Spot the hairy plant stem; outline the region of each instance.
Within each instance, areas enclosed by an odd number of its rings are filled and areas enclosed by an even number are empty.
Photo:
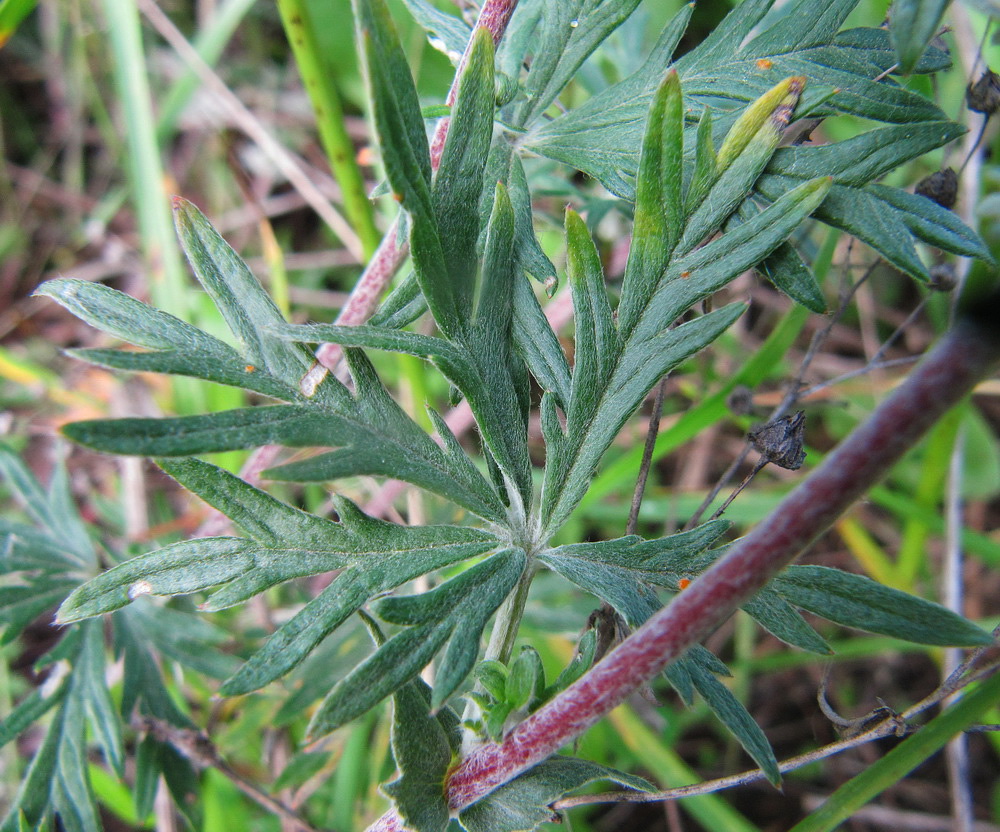
[[[505,664],[509,662],[519,629],[531,583],[537,571],[537,561],[531,559],[514,590],[506,599],[497,612],[494,624],[483,660],[494,660]],[[465,728],[462,740],[462,757],[467,756],[480,744],[478,735]],[[474,720],[481,717],[480,707],[474,702],[468,699],[462,721]]]
[[[995,327],[1000,311],[1000,296],[993,296],[976,316],[959,322],[904,383],[803,482],[768,517],[731,548],[729,552],[587,674],[518,726],[502,743],[484,746],[459,766],[448,783],[448,800],[453,809],[463,808],[544,759],[583,732],[688,649],[706,637],[817,538],[920,439],[927,429],[1000,363],[1000,336]]]
[[[530,586],[537,569],[537,563],[532,560],[526,568],[515,589],[499,608],[484,658],[506,664],[510,659],[524,610]]]
[[[501,742],[484,745],[462,761],[446,784],[446,798],[456,813],[543,760],[580,735],[695,644],[703,640],[832,525],[861,495],[878,482],[942,415],[969,394],[977,382],[1000,367],[1000,296],[998,292],[955,325],[902,385],[766,518],[687,588],[582,677],[520,724]],[[403,827],[392,811],[370,828],[387,832]]]

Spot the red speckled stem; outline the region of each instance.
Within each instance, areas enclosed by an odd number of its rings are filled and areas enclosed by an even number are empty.
[[[705,638],[784,567],[788,565],[891,468],[947,410],[957,403],[1000,363],[1000,303],[993,302],[990,315],[958,323],[903,384],[758,526],[730,548],[729,552],[578,681],[514,729],[502,743],[485,745],[460,764],[448,783],[448,803],[458,811],[544,759],[577,737],[688,649]]]
[[[398,221],[394,221],[385,234],[381,243],[355,286],[336,320],[339,325],[359,325],[373,314],[384,291],[407,256],[408,244],[397,245]],[[476,23],[489,31],[495,45],[499,44],[519,0],[485,0]],[[446,117],[439,121],[430,144],[431,168],[436,171],[439,165],[451,120]],[[321,365],[334,370],[342,357],[342,347],[337,344],[326,343],[317,347],[316,356]],[[446,100],[448,106],[454,103],[462,70],[466,64],[472,44],[470,37],[469,45],[459,64]]]

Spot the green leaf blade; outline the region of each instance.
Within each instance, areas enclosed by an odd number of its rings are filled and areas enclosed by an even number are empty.
[[[608,781],[629,789],[651,792],[656,788],[643,778],[623,773],[596,763],[571,757],[555,756],[539,764],[462,811],[459,820],[463,828],[469,832],[521,832],[534,829],[553,818],[551,804],[571,792],[595,782]]]
[[[437,715],[430,714],[430,689],[418,679],[398,689],[393,696],[393,719],[392,742],[393,754],[400,776],[382,787],[386,794],[393,799],[404,823],[418,832],[444,832],[448,827],[450,812],[445,795],[445,783],[452,760],[452,750],[447,731]]]
[[[249,364],[265,368],[270,374],[294,388],[314,362],[313,356],[301,347],[283,341],[269,334],[268,326],[285,322],[282,314],[272,299],[239,256],[192,203],[177,197],[174,201],[174,216],[178,237],[189,262],[199,281],[212,298],[230,329],[243,346],[243,352]]]
[[[454,297],[456,312],[463,319],[467,319],[471,313],[477,267],[476,241],[479,235],[479,203],[483,185],[483,177],[492,137],[495,94],[493,40],[487,28],[479,27],[473,35],[471,52],[461,77],[445,143],[433,187],[433,199],[439,236],[448,243],[443,249],[446,272],[437,274],[425,273],[417,266],[422,288],[432,281],[435,285],[432,294],[442,290],[436,284],[446,281]]]
[[[913,642],[932,645],[973,647],[992,643],[992,637],[975,625],[943,607],[882,585],[864,577],[825,567],[794,565],[779,575],[770,586],[776,593],[793,604],[844,626],[887,635]]]
[[[936,36],[949,0],[897,0],[893,3],[889,26],[900,69],[905,75],[913,71],[931,40]]]
[[[632,243],[623,281],[622,296],[618,310],[619,325],[623,333],[629,333],[639,310],[644,306],[670,258],[684,220],[683,187],[684,120],[682,95],[678,75],[670,71],[654,96],[649,112],[639,167]]]

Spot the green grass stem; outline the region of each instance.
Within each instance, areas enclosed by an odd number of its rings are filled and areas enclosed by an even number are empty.
[[[155,305],[187,321],[189,293],[174,232],[157,140],[138,10],[134,0],[103,0],[112,54],[115,84],[124,116],[130,190],[138,221],[144,258],[151,278],[150,291]]]
[[[319,134],[333,174],[342,190],[345,215],[354,228],[361,242],[365,258],[370,259],[379,245],[381,235],[375,224],[374,213],[359,166],[356,161],[354,146],[346,130],[341,98],[336,85],[334,68],[319,47],[308,6],[303,0],[278,0],[278,6],[286,34],[314,110]]]
[[[190,321],[189,284],[182,264],[169,206],[169,201],[156,133],[138,9],[134,0],[103,0],[113,65],[114,82],[125,123],[125,146],[127,157],[129,189],[138,224],[151,298],[154,305],[184,320]],[[204,411],[205,387],[194,380],[178,378],[172,384],[175,398],[174,409],[181,414]]]

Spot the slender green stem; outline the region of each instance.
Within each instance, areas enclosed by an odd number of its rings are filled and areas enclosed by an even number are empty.
[[[486,651],[485,660],[495,660],[505,664],[510,660],[525,607],[529,589],[536,571],[535,564],[529,564],[522,575],[516,588],[499,608]]]
[[[138,223],[150,294],[154,305],[184,320],[190,320],[190,297],[174,230],[157,139],[138,9],[135,0],[102,0],[111,44],[115,84],[125,120],[125,137],[131,198]],[[172,386],[175,398],[174,409],[181,413],[205,411],[205,388],[193,379],[176,378]]]
[[[485,661],[492,660],[507,664],[510,659],[523,615],[530,586],[537,569],[536,564],[532,561],[524,571],[514,592],[510,594],[498,610],[484,657]],[[464,731],[462,756],[466,756],[475,748],[479,741],[479,735],[467,729]],[[463,722],[471,722],[482,716],[479,706],[468,698],[463,716]],[[483,690],[477,683],[476,690]]]
[[[143,48],[138,10],[134,0],[104,0],[104,8],[113,55],[115,81],[126,124],[125,132],[132,198],[139,223],[143,252],[151,279],[151,293],[154,304],[182,318],[187,317],[189,293],[185,289],[185,279],[175,238],[155,131],[155,124]]]
[[[334,81],[335,73],[317,43],[308,5],[302,0],[278,0],[278,6],[285,30],[315,113],[321,140],[333,174],[340,186],[343,194],[344,211],[361,241],[365,258],[370,259],[378,247],[381,236],[375,224],[373,208],[367,194],[363,177],[355,159],[354,145],[346,131],[340,95]]]

